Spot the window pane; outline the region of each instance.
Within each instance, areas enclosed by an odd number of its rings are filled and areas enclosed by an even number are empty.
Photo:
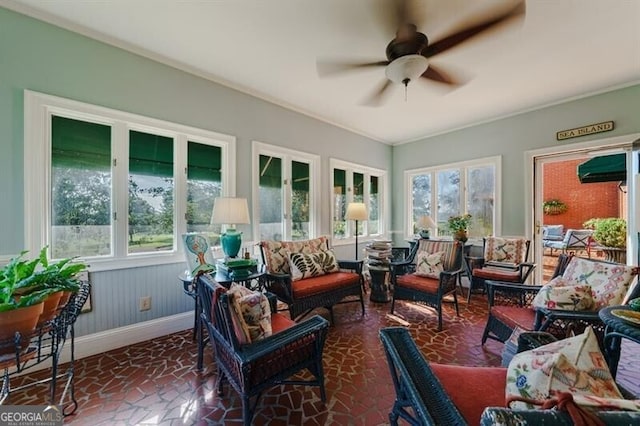
[[[364,202],[364,174],[355,172],[353,174],[353,202]],[[357,231],[359,236],[364,234],[364,226],[365,222],[359,220],[357,224],[358,228]]]
[[[108,255],[112,252],[111,223],[111,126],[53,116],[51,124],[52,138],[51,156],[52,166],[52,203],[51,256],[56,259],[77,256],[89,257]]]
[[[480,237],[493,235],[493,224],[494,206],[495,190],[494,186],[495,178],[494,166],[482,166],[468,169],[467,188],[468,186],[467,201],[467,212],[473,215],[473,221],[468,234],[473,237]]]
[[[292,198],[291,202],[292,216],[292,240],[307,239],[309,236],[309,220],[310,204],[309,199],[310,177],[310,165],[307,163],[292,161]]]
[[[174,209],[173,142],[172,138],[135,131],[129,131],[129,189],[128,252],[132,253],[173,250],[174,245]]]
[[[187,186],[187,232],[199,232],[207,234],[211,245],[219,245],[220,224],[214,225],[210,224],[214,200],[222,194],[221,172],[222,151],[220,147],[188,141]]]
[[[333,173],[334,173],[333,203],[332,207],[333,215],[333,234],[334,238],[341,239],[345,238],[346,230],[344,217],[346,213],[346,172],[347,171],[335,168]]]
[[[380,212],[379,207],[379,178],[376,176],[371,176],[370,179],[369,209],[369,213],[368,230],[370,235],[375,235],[381,232],[380,228],[379,219]]]
[[[412,181],[412,204],[413,208],[412,215],[412,234],[416,234],[418,230],[417,230],[416,225],[419,218],[426,215],[434,217],[431,206],[432,187],[431,182],[431,174],[421,175],[413,176]]]
[[[446,223],[447,219],[451,216],[461,215],[460,196],[460,169],[450,170],[440,171],[437,173],[438,193],[438,222],[444,225],[443,227],[438,229],[439,235],[452,235]]]
[[[278,240],[282,240],[283,236],[283,188],[282,165],[282,159],[270,156],[260,155],[259,159],[260,169],[259,186],[260,218],[259,226],[260,230],[260,239],[264,240],[269,239]]]

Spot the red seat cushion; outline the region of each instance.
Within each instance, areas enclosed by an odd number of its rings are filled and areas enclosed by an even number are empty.
[[[532,331],[535,320],[535,311],[531,308],[512,306],[493,306],[491,309],[491,315],[495,317],[510,327],[520,326],[519,327],[526,330]]]
[[[473,269],[472,274],[474,277],[481,278],[486,280],[490,280],[512,282],[520,282],[520,275],[519,271],[515,271],[503,268],[485,267],[487,268],[479,268]]]
[[[431,363],[430,366],[446,392],[469,425],[479,425],[481,416],[485,408],[491,406],[505,406],[505,396],[507,369],[503,367],[477,367],[439,364]]]
[[[275,334],[285,330],[296,324],[296,323],[286,316],[282,314],[278,313],[271,313],[271,319],[272,333]]]
[[[360,277],[357,273],[340,271],[319,276],[307,278],[292,282],[293,288],[294,298],[301,298],[334,290],[343,287],[355,284],[360,285]]]
[[[419,276],[414,273],[409,274],[398,276],[396,282],[398,286],[409,288],[417,290],[428,293],[437,293],[439,285],[439,280],[427,277]]]

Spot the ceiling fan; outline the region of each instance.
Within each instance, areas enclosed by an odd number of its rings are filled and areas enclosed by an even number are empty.
[[[373,92],[364,104],[373,106],[379,105],[393,83],[405,85],[405,97],[408,84],[412,81],[422,78],[452,87],[464,84],[464,80],[454,76],[443,68],[435,65],[431,61],[435,56],[460,45],[464,42],[482,33],[486,33],[508,20],[524,16],[525,8],[525,0],[515,0],[509,10],[496,13],[487,14],[484,19],[476,20],[472,23],[463,23],[462,28],[453,33],[433,42],[423,33],[419,31],[420,19],[409,6],[410,0],[399,0],[385,3],[394,9],[384,11],[385,19],[395,21],[391,23],[397,30],[394,39],[389,42],[386,48],[386,60],[370,62],[335,61],[317,60],[318,75],[322,77],[353,70],[380,67],[385,67],[386,78],[379,88]]]

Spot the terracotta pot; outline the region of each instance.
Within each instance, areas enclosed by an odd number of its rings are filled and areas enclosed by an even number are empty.
[[[50,295],[44,300],[44,304],[43,311],[40,316],[37,325],[40,326],[46,322],[54,318],[57,312],[57,308],[60,300],[63,294],[61,290]]]
[[[62,295],[58,304],[57,309],[59,311],[63,310],[66,306],[70,299],[73,293],[72,291],[62,291]]]
[[[467,230],[458,230],[460,231],[455,231],[454,235],[454,239],[458,240],[464,243],[468,240],[468,237]]]
[[[16,332],[20,332],[21,336],[20,348],[23,350],[29,345],[31,335],[34,331],[41,313],[43,312],[44,302],[38,304],[4,312],[0,312],[0,355],[15,352],[15,345],[13,341]]]

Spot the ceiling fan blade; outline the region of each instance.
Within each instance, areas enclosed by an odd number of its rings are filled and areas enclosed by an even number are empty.
[[[361,101],[361,105],[372,107],[376,107],[382,105],[386,97],[390,92],[388,89],[392,86],[392,82],[386,78],[383,83],[362,102]]]
[[[455,78],[451,75],[445,71],[438,67],[433,65],[434,64],[429,64],[429,66],[425,72],[420,76],[422,77],[436,82],[454,86],[460,85],[465,83]]]
[[[524,16],[525,8],[525,3],[521,2],[515,7],[506,13],[482,23],[470,27],[448,36],[429,45],[422,51],[422,55],[428,58],[452,48],[500,24],[512,18]]]
[[[326,77],[346,72],[384,66],[388,65],[389,61],[362,62],[344,61],[330,61],[318,60],[316,64],[318,75],[321,77]]]

